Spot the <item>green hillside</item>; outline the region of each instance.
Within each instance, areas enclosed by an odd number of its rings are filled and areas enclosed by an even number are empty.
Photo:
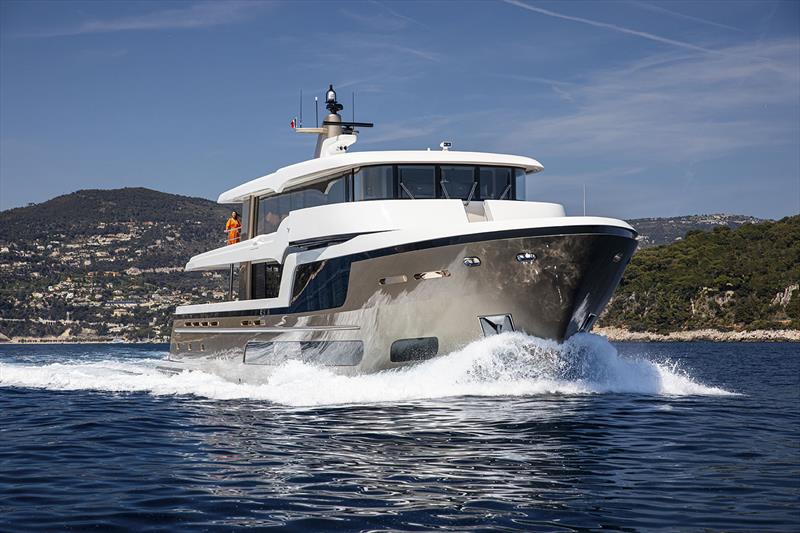
[[[682,240],[686,234],[692,231],[712,231],[717,228],[724,227],[735,229],[745,224],[752,224],[759,223],[765,220],[749,216],[725,214],[707,214],[703,215],[692,215],[663,218],[648,218],[627,220],[638,232],[638,245],[639,249],[676,242]]]
[[[118,337],[132,339],[152,337],[164,340],[168,334],[171,312],[177,304],[218,301],[226,297],[227,276],[222,273],[185,273],[182,268],[191,256],[225,244],[224,224],[230,209],[206,199],[184,197],[141,188],[126,188],[114,190],[82,190],[38,204],[0,212],[0,333],[12,337],[62,336],[67,340],[100,337]]]
[[[168,339],[171,314],[176,305],[227,300],[228,273],[224,272],[186,273],[182,268],[191,256],[225,244],[224,224],[231,209],[206,199],[179,196],[141,188],[109,190],[83,190],[34,205],[0,212],[0,335],[17,338],[55,336],[71,341],[91,338]],[[755,219],[734,215],[703,215],[631,221],[641,233],[640,248],[600,325],[661,332],[710,327],[724,329],[799,327],[800,290],[791,288],[800,281],[800,216],[773,222],[752,223]],[[712,230],[704,232],[693,231],[680,240],[685,229]]]
[[[0,212],[0,242],[9,242],[20,239],[30,241],[52,238],[62,235],[67,238],[92,234],[103,235],[115,233],[128,223],[141,224],[148,221],[176,228],[192,227],[192,241],[211,238],[212,232],[218,229],[218,220],[229,213],[228,208],[206,199],[180,196],[143,188],[125,188],[108,190],[83,190],[57,197],[42,203]]]
[[[601,325],[623,327],[636,331],[669,332],[702,328],[731,329],[755,329],[800,328],[800,215],[778,221],[744,225],[736,229],[721,226],[710,232],[689,232],[683,240],[672,244],[643,249],[636,253],[613,300],[601,321]]]

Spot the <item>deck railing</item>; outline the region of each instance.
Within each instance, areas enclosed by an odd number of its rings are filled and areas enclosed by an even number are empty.
[[[247,240],[247,231],[243,229],[240,229],[239,234],[239,241],[237,242],[243,242],[241,241]],[[224,235],[223,243],[228,244],[229,237],[229,233],[234,230],[227,229],[229,230],[223,230],[221,231],[225,234]]]

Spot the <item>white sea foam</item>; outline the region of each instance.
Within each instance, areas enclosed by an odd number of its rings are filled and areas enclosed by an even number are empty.
[[[474,342],[459,351],[410,367],[368,375],[348,376],[337,375],[328,369],[293,361],[274,368],[247,366],[236,363],[213,362],[197,370],[171,374],[158,370],[159,360],[68,362],[39,365],[0,363],[0,387],[23,387],[59,390],[91,390],[125,392],[145,392],[156,395],[192,395],[219,400],[238,399],[264,400],[287,405],[323,405],[405,401],[456,396],[531,396],[545,394],[569,394],[632,393],[654,395],[728,395],[728,391],[699,383],[673,365],[619,356],[615,348],[602,337],[585,334],[576,335],[563,345],[515,333],[490,337]]]

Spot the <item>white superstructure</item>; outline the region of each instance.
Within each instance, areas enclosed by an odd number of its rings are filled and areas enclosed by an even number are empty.
[[[525,173],[534,173],[543,170],[543,166],[533,158],[512,155],[472,152],[418,150],[420,151],[391,151],[349,152],[305,161],[284,167],[274,172],[247,182],[221,194],[218,199],[218,203],[234,203],[243,202],[249,197],[271,193],[280,193],[287,189],[304,185],[337,173],[369,165],[402,164],[440,164],[463,165],[498,165],[525,169]]]
[[[560,204],[527,200],[526,181],[544,168],[537,160],[525,156],[454,150],[448,141],[438,150],[348,152],[357,139],[356,127],[372,127],[367,123],[343,122],[332,87],[327,93],[329,113],[320,128],[296,128],[296,132],[318,134],[316,157],[249,181],[220,194],[219,203],[240,203],[245,216],[242,239],[190,258],[186,271],[230,270],[232,301],[179,306],[175,311],[171,354],[181,357],[221,353],[242,358],[242,363],[267,364],[294,357],[357,371],[372,371],[404,364],[451,350],[479,336],[511,330],[562,340],[579,331],[589,330],[618,283],[635,246],[635,231],[624,221],[600,217],[568,217]],[[238,265],[238,299],[233,298],[233,273]]]

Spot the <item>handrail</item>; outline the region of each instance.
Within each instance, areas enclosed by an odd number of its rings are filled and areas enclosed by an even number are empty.
[[[237,228],[233,228],[222,230],[226,237],[221,241],[227,244],[237,244],[242,241],[247,239],[245,238],[248,234],[246,230],[241,227]],[[229,242],[230,240],[230,233],[234,231],[238,231],[238,235],[234,238],[237,240],[233,243]]]

